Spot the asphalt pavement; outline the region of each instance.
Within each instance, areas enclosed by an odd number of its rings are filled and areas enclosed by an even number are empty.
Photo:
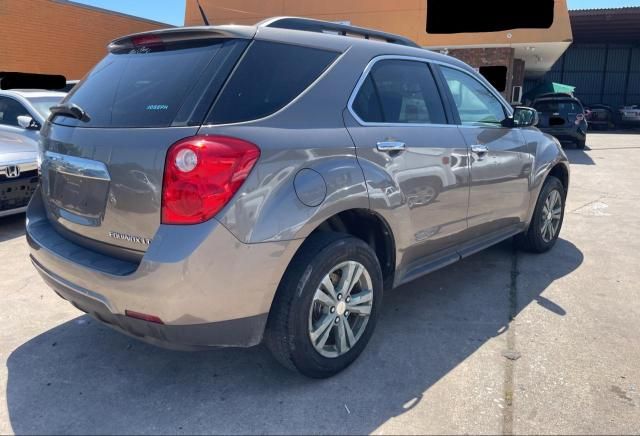
[[[436,433],[522,433],[547,434],[640,433],[640,134],[627,132],[616,134],[590,134],[585,151],[566,148],[573,167],[565,223],[556,247],[544,256],[518,253],[508,241],[386,294],[382,313],[375,335],[359,360],[342,374],[327,380],[309,380],[280,367],[263,347],[188,353],[162,350],[124,336],[92,320],[50,291],[29,263],[23,227],[24,215],[0,219],[0,434],[69,433],[81,434],[130,433],[340,433],[413,434]]]

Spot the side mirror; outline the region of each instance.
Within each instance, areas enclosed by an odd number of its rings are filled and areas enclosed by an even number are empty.
[[[19,126],[27,130],[40,130],[40,126],[39,123],[30,116],[26,115],[22,115],[17,117],[17,119]]]
[[[513,121],[514,127],[532,127],[537,125],[539,121],[539,116],[537,110],[529,107],[519,106],[514,109]]]

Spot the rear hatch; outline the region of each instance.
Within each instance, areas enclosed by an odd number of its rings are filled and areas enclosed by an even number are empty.
[[[220,89],[253,35],[247,30],[247,35],[234,35],[211,28],[193,28],[141,34],[116,40],[110,46],[110,52],[74,89],[61,104],[66,107],[79,107],[88,116],[82,117],[68,111],[52,115],[43,129],[42,184],[43,198],[49,219],[62,234],[82,245],[128,259],[142,257],[160,224],[162,184],[165,156],[170,146],[179,140],[196,134]]]
[[[576,120],[580,121],[580,117],[584,117],[582,106],[577,101],[569,99],[554,99],[552,100],[543,100],[535,103],[534,108],[539,112],[539,120],[538,127],[555,129],[570,128],[575,127]]]

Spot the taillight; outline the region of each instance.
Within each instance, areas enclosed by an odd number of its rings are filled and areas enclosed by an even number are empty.
[[[135,47],[159,46],[163,45],[163,39],[157,35],[150,34],[148,35],[144,35],[134,36],[131,41]]]
[[[125,316],[141,320],[158,324],[164,324],[164,322],[158,317],[154,315],[144,314],[146,313],[137,312],[129,310],[125,310]]]
[[[260,150],[255,144],[236,138],[221,136],[196,136],[183,139],[171,146],[166,157],[162,197],[162,224],[197,224],[211,219],[228,203],[245,181],[260,155]]]

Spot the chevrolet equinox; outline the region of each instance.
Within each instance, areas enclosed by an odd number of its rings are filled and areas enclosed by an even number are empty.
[[[396,35],[344,25],[300,18],[274,18],[252,26],[213,26],[170,29],[130,35],[110,42],[108,55],[53,110],[43,127],[39,154],[41,184],[27,210],[27,232],[31,260],[48,285],[74,306],[113,328],[154,344],[181,349],[255,345],[263,341],[282,364],[307,376],[319,378],[334,375],[355,361],[370,339],[383,304],[383,293],[513,236],[527,250],[543,253],[553,246],[561,229],[570,168],[558,141],[536,129],[537,112],[524,106],[513,109],[485,79],[459,60],[422,49],[412,41]]]

